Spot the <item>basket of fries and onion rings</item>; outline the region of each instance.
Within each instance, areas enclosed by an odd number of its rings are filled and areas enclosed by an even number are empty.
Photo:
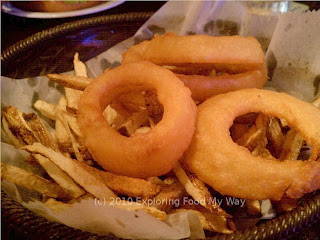
[[[92,74],[93,61],[85,63],[81,61],[81,55],[75,53],[73,61],[74,73],[51,73],[37,79],[35,84],[30,87],[27,80],[1,79],[5,90],[19,93],[24,102],[17,105],[7,93],[2,103],[2,146],[1,181],[5,191],[2,195],[3,209],[8,219],[15,219],[14,214],[21,216],[22,222],[34,219],[39,224],[30,228],[53,238],[96,239],[105,234],[106,238],[151,238],[178,239],[185,238],[264,239],[285,237],[320,217],[320,100],[316,85],[314,94],[309,102],[270,87],[266,57],[258,40],[251,36],[212,36],[201,34],[180,34],[168,32],[132,44],[132,39],[127,41],[127,48],[121,52],[121,63],[116,67],[103,68],[99,74]],[[13,212],[25,206],[43,217],[29,211]],[[38,97],[34,100],[34,91],[39,91]],[[24,206],[16,206],[13,198]]]

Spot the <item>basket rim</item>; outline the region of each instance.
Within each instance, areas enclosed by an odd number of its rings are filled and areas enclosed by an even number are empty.
[[[32,236],[38,237],[42,234],[51,238],[49,239],[90,239],[119,239],[112,234],[101,237],[102,236],[72,228],[60,223],[54,222],[42,217],[27,209],[13,199],[3,191],[1,191],[1,207],[3,220],[10,225],[13,229]],[[210,239],[256,239],[285,238],[300,230],[304,227],[315,222],[320,218],[320,191],[315,193],[312,199],[304,200],[301,206],[279,217],[273,219],[256,227],[242,231],[238,231],[229,235],[220,234]],[[94,17],[79,20],[62,24],[37,33],[10,46],[1,53],[1,58],[2,64],[6,64],[7,61],[15,58],[20,53],[35,46],[43,41],[56,37],[61,34],[72,32],[86,27],[99,26],[105,24],[136,21],[143,21],[148,19],[155,13],[151,12],[136,12],[132,13],[118,14]]]

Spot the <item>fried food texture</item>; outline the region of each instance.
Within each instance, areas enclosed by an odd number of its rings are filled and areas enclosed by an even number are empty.
[[[217,37],[202,35],[178,36],[172,33],[168,33],[164,35],[156,35],[152,40],[143,42],[130,48],[128,51],[123,54],[123,64],[146,60],[169,69],[176,73],[179,79],[191,90],[193,99],[201,102],[210,97],[219,94],[246,88],[262,88],[267,79],[267,72],[264,55],[259,43],[254,37],[230,36],[221,36]]]
[[[203,181],[222,194],[241,198],[261,200],[266,199],[279,200],[285,195],[291,198],[300,198],[306,193],[311,192],[320,188],[320,162],[315,160],[319,159],[320,143],[320,110],[311,104],[303,102],[287,94],[255,89],[246,89],[215,96],[202,103],[198,108],[197,129],[191,145],[184,158],[184,163],[189,170],[194,173]],[[282,118],[286,120],[289,126],[294,127],[312,148],[310,158],[306,161],[295,161],[289,160],[275,161],[259,156],[253,156],[247,148],[239,145],[232,140],[229,130],[235,118],[250,112],[260,112],[268,116]]]
[[[182,85],[184,84],[170,71],[148,62],[140,62],[120,66],[104,73],[94,80],[85,90],[81,98],[78,111],[78,122],[80,129],[84,136],[84,143],[95,160],[105,169],[113,173],[134,177],[141,177],[143,178],[162,175],[170,171],[188,147],[190,143],[195,130],[196,106],[191,97],[190,90]],[[121,135],[112,128],[105,119],[103,115],[104,110],[118,95],[135,91],[140,92],[143,90],[152,90],[156,91],[159,102],[163,105],[164,111],[161,121],[147,133],[135,134],[130,137],[126,137]]]

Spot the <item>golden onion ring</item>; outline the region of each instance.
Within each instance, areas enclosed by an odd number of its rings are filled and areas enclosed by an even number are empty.
[[[84,142],[94,159],[105,169],[114,173],[128,176],[144,178],[154,176],[158,176],[169,172],[188,147],[190,143],[195,130],[196,108],[195,104],[191,97],[191,93],[173,73],[163,68],[148,62],[140,62],[120,66],[112,70],[106,72],[97,77],[85,90],[80,100],[78,112],[78,121],[80,129],[84,136]],[[163,105],[164,109],[162,120],[149,132],[128,137],[123,136],[111,128],[103,116],[102,112],[110,103],[114,99],[118,96],[127,92],[148,90],[146,89],[155,89],[160,103]]]
[[[315,160],[319,157],[320,147],[320,110],[311,104],[299,100],[287,94],[255,89],[244,89],[215,96],[207,100],[198,107],[197,129],[192,142],[184,158],[184,162],[189,170],[193,172],[203,181],[222,194],[247,199],[267,199],[280,200],[282,196],[286,195],[291,198],[298,198],[309,192],[320,189],[320,162]],[[295,128],[312,148],[310,159],[306,161],[293,161],[289,160],[279,161],[272,161],[262,157],[253,156],[248,149],[239,145],[232,140],[229,130],[237,116],[243,115],[251,112],[261,112],[266,115],[287,119],[288,125]]]

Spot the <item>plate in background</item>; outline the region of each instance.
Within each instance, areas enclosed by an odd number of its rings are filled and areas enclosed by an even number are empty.
[[[98,5],[83,9],[79,10],[70,11],[64,12],[33,12],[25,11],[15,7],[9,2],[3,3],[2,6],[2,11],[9,14],[22,17],[31,18],[47,19],[58,18],[62,18],[73,17],[91,14],[103,11],[108,9],[113,8],[125,2],[125,0],[114,0],[112,1],[107,1]]]

